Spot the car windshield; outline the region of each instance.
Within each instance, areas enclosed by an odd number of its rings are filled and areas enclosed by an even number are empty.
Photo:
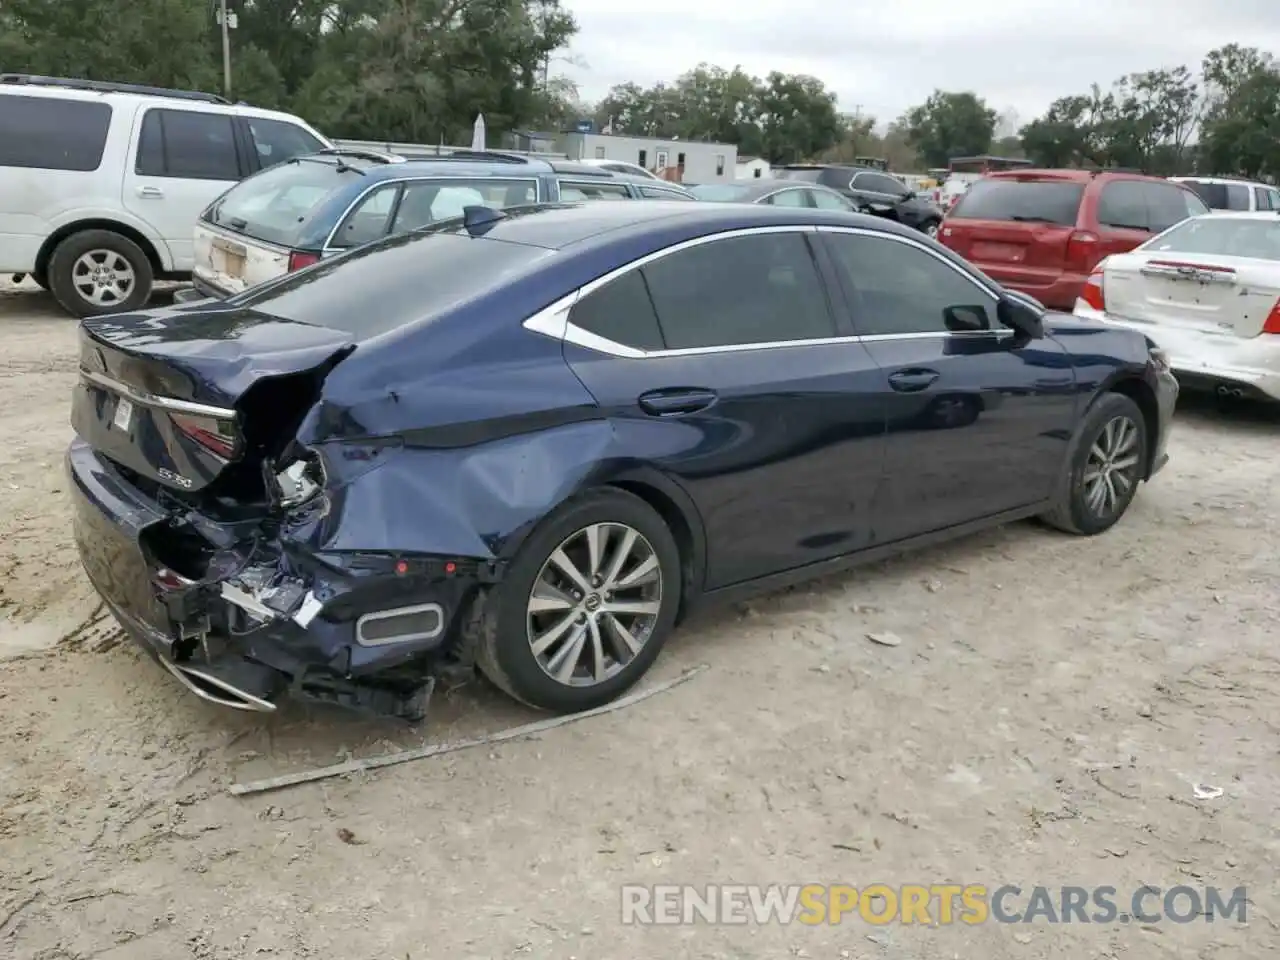
[[[1084,187],[1083,183],[1059,181],[986,178],[978,181],[965,190],[950,214],[950,218],[1002,221],[1039,222],[1067,226],[1075,225]]]
[[[823,172],[823,168],[775,168],[773,174],[777,179],[797,180],[807,182],[819,182]]]
[[[1249,198],[1249,188],[1242,184],[1233,184],[1209,182],[1197,180],[1184,181],[1184,185],[1193,189],[1211,209],[1246,211],[1250,209]]]
[[[468,301],[491,292],[556,252],[542,247],[488,240],[469,236],[458,219],[366,244],[306,269],[250,289],[226,301],[230,305],[250,308],[267,315],[347,332],[360,342],[414,322],[429,321]],[[377,310],[370,310],[371,297],[376,298]]]
[[[1141,249],[1146,252],[1215,255],[1274,261],[1280,261],[1280,218],[1263,220],[1208,215],[1203,217],[1186,220],[1143,245]]]
[[[750,187],[733,184],[705,184],[693,187],[689,190],[700,200],[723,202],[731,202],[743,199],[750,193]]]
[[[209,222],[251,238],[288,247],[294,246],[300,238],[311,217],[325,199],[360,176],[360,172],[350,166],[327,160],[300,158],[270,168],[243,181],[223,195],[210,209],[207,215]]]

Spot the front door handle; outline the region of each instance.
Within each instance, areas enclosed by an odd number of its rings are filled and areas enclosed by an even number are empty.
[[[892,389],[899,392],[909,393],[922,391],[926,389],[938,379],[940,375],[938,371],[925,368],[908,368],[896,372],[890,375],[888,379]]]
[[[670,417],[693,413],[706,409],[716,402],[717,396],[713,391],[700,388],[680,388],[650,391],[640,396],[637,401],[642,410],[651,415],[661,417]]]
[[[138,188],[138,195],[143,198],[163,198],[164,194],[161,188],[154,186],[142,186]]]

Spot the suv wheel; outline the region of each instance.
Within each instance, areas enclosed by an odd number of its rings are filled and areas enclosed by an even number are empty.
[[[479,597],[467,628],[479,668],[496,686],[530,706],[559,713],[577,712],[609,703],[639,680],[657,657],[674,624],[682,590],[680,556],[672,534],[660,516],[646,502],[624,491],[607,488],[589,492],[561,507],[527,538],[499,585]]]
[[[922,225],[921,229],[927,236],[933,239],[937,239],[940,223],[935,220],[930,220]]]
[[[142,308],[150,298],[154,276],[150,261],[138,245],[122,235],[106,230],[87,230],[71,235],[58,245],[50,259],[47,279],[51,290],[62,307],[79,319]]]

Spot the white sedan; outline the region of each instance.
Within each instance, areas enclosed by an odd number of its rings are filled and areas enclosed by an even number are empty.
[[[1183,389],[1212,390],[1220,395],[1280,402],[1280,212],[1215,213],[1186,219],[1128,253],[1109,256],[1092,271],[1073,311],[1079,317],[1125,326],[1143,332],[1166,353]]]

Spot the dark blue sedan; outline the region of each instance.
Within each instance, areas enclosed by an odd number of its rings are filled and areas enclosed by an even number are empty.
[[[553,711],[580,711],[614,699],[646,673],[677,622],[702,602],[741,597],[1001,523],[1037,516],[1072,534],[1099,534],[1121,519],[1141,483],[1161,468],[1177,388],[1162,354],[1141,334],[1052,314],[1000,287],[922,234],[877,218],[815,209],[657,201],[466,209],[463,218],[368,244],[228,299],[84,321],[69,461],[81,559],[97,590],[126,629],[193,693],[228,706],[269,712],[283,694],[418,717],[430,675],[474,665],[520,701]]]

